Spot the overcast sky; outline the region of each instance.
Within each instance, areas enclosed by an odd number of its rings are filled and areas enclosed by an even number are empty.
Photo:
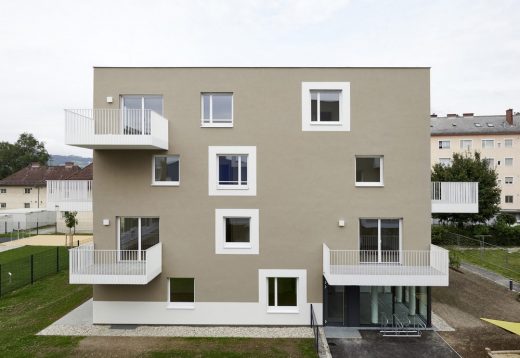
[[[92,100],[92,66],[431,66],[431,111],[439,114],[470,112],[478,114],[503,114],[508,107],[520,112],[520,0],[430,0],[288,0],[189,0],[147,1],[85,0],[47,0],[17,1],[1,0],[0,5],[0,140],[14,141],[22,131],[29,131],[44,141],[50,153],[91,155],[90,151],[63,145],[64,119],[63,108],[90,108]]]

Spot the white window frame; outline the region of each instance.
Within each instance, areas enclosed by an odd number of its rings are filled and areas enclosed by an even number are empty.
[[[164,155],[154,155],[152,158],[152,181],[151,185],[154,186],[180,186],[181,167],[181,163],[180,155],[178,154],[166,154]],[[170,157],[172,156],[178,156],[179,160],[178,162],[179,164],[179,180],[177,181],[156,181],[155,178],[155,159],[158,157]]]
[[[350,82],[302,82],[301,92],[302,118],[302,131],[350,131]],[[317,91],[324,90],[331,90],[340,91],[339,102],[339,122],[312,122],[311,117],[311,91],[315,90]]]
[[[384,185],[384,156],[380,155],[356,155],[355,158],[355,167],[356,165],[354,176],[355,174],[355,179],[354,177],[356,187],[383,187]],[[380,181],[378,182],[357,182],[357,159],[360,158],[379,158],[380,160]]]
[[[256,196],[256,189],[257,185],[256,181],[257,177],[256,172],[256,146],[208,146],[208,192],[210,196]],[[237,185],[219,185],[219,179],[218,155],[248,155],[247,176],[247,186]]]
[[[194,281],[193,285],[194,301],[192,302],[170,302],[171,284],[170,279],[181,278],[193,278],[191,277],[167,277],[167,287],[168,285],[167,294],[167,299],[166,297],[167,305],[167,309],[184,310],[194,310],[195,308],[196,292],[195,278],[193,277]]]
[[[509,204],[513,204],[514,202],[514,196],[512,195],[505,195],[504,198],[504,203]],[[508,197],[512,198],[511,199],[511,200],[509,203],[507,200]]]
[[[513,146],[513,139],[504,139],[504,147],[507,148],[512,148]],[[509,140],[510,145],[507,145],[507,144]]]
[[[451,140],[440,140],[438,141],[439,149],[451,149]],[[447,142],[447,147],[446,147],[442,144],[446,144]]]
[[[465,150],[471,150],[473,145],[473,140],[469,139],[461,139],[460,142],[460,149]],[[469,142],[469,145],[467,146],[464,145],[464,142]]]
[[[504,184],[506,185],[510,185],[514,184],[514,177],[512,176],[508,176],[504,177]],[[508,183],[508,179],[511,179],[510,183],[509,181]]]
[[[234,127],[234,92],[201,92],[200,98],[201,104],[201,127],[228,128]],[[231,95],[231,115],[230,122],[221,122],[213,123],[213,95],[225,95],[223,94]],[[209,94],[210,98],[210,109],[209,113],[210,113],[209,123],[205,123],[204,112],[204,96]]]
[[[307,303],[307,270],[303,269],[259,269],[259,301],[262,306],[265,307],[267,313],[271,314],[297,314],[301,312],[305,312],[304,307]],[[297,306],[286,307],[270,306],[268,304],[268,277],[283,278],[297,278]]]
[[[482,149],[491,149],[495,147],[495,140],[493,139],[482,139],[481,144]],[[485,141],[487,143],[491,143],[491,146],[486,146],[484,145]]]
[[[513,158],[511,157],[508,157],[504,158],[504,166],[513,166]],[[510,164],[508,164],[508,159],[510,162]]]
[[[215,209],[215,254],[244,254],[259,255],[259,209]],[[225,218],[250,218],[250,228],[249,243],[226,243],[226,231]]]

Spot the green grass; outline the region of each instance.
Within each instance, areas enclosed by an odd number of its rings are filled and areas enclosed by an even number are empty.
[[[91,286],[75,285],[68,285],[68,272],[63,272],[48,277],[16,291],[10,293],[0,298],[0,356],[13,358],[18,357],[32,357],[36,356],[53,357],[61,357],[69,355],[81,338],[75,337],[53,337],[35,336],[35,334],[55,321],[92,296]]]
[[[13,249],[8,251],[0,252],[0,264],[2,264],[19,259],[23,258],[28,257],[32,254],[35,254],[52,250],[56,250],[56,247],[50,246],[24,246],[19,248]],[[60,247],[60,250],[64,252],[67,249],[64,247]]]
[[[507,278],[510,278],[520,283],[520,251],[509,253],[505,250],[499,249],[486,249],[481,251],[478,249],[466,249],[462,250],[456,250],[463,261],[482,267],[502,275]]]

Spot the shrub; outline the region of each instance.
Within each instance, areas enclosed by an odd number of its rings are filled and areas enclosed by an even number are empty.
[[[456,251],[450,250],[449,253],[449,264],[451,268],[458,269],[460,268],[461,261],[460,254]]]

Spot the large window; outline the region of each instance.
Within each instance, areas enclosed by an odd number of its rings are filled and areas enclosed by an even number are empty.
[[[119,217],[118,221],[119,231],[119,250],[121,250],[121,260],[132,260],[145,259],[145,255],[144,251],[153,246],[159,243],[159,218],[149,217]]]
[[[400,219],[360,219],[359,222],[360,261],[363,263],[390,263],[388,262],[396,263],[400,262],[401,221]]]
[[[350,131],[350,82],[302,82],[302,131]]]
[[[451,142],[448,140],[440,140],[442,141],[438,141],[439,147],[439,149],[450,149],[451,145]]]
[[[163,100],[161,95],[125,95],[121,97],[122,118],[123,134],[132,135],[143,135],[141,134],[149,135],[151,132],[151,112],[155,112],[162,116],[163,112]]]
[[[460,140],[460,149],[465,150],[471,150],[472,148],[472,140]]]
[[[194,278],[169,278],[169,307],[174,308],[194,308],[195,296]]]
[[[216,209],[215,214],[215,242],[217,254],[259,254],[259,209]]]
[[[208,150],[209,160],[209,174],[208,179],[209,191],[209,195],[232,196],[242,195],[245,196],[256,196],[256,147],[252,146],[220,147],[209,146]]]
[[[180,159],[179,155],[169,155],[167,156],[161,155],[154,157],[153,168],[153,185],[179,185],[180,179],[180,165],[179,161]]]
[[[483,139],[482,142],[482,148],[494,148],[494,140],[490,139]]]
[[[233,124],[233,93],[202,93],[201,98],[202,126],[215,127],[231,127]]]
[[[356,186],[383,186],[383,156],[357,156],[356,159]]]

